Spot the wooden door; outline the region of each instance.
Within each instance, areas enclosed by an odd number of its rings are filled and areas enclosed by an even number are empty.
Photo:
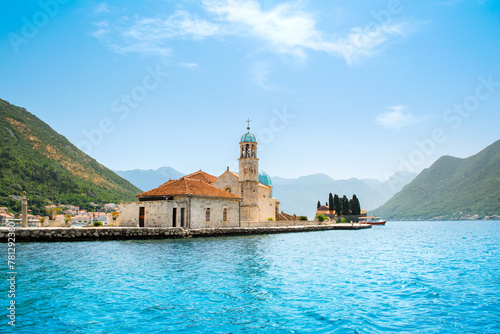
[[[183,227],[185,226],[185,208],[181,208],[181,217],[180,226]]]
[[[144,227],[145,223],[145,209],[144,207],[140,207],[139,210],[139,227]]]
[[[173,208],[172,223],[172,227],[176,227],[177,219],[177,208]]]

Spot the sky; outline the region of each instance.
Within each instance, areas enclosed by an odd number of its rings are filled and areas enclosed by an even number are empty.
[[[5,1],[0,4],[0,98],[27,109],[100,163],[114,170],[149,169],[170,166],[184,173],[202,170],[217,175],[229,168],[237,172],[240,137],[247,132],[247,119],[259,143],[259,167],[272,176],[293,178],[322,172],[335,179],[372,178],[383,180],[400,170],[419,172],[445,154],[463,158],[473,155],[500,138],[500,0],[447,0],[415,1],[408,0],[360,1],[185,0],[111,1],[26,0],[21,2]]]

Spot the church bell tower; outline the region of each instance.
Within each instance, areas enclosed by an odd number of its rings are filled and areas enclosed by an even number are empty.
[[[249,132],[250,128],[249,124],[250,120],[248,122],[247,133],[242,136],[240,142],[239,174],[239,180],[242,200],[241,205],[241,221],[258,221],[259,219],[258,192],[259,182],[259,173],[257,153],[257,142],[255,136]]]

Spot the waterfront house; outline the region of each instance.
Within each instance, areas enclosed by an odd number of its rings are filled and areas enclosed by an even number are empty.
[[[219,178],[201,170],[176,180],[171,180],[156,188],[137,195],[138,202],[126,203],[119,203],[120,216],[118,220],[119,226],[207,228],[208,227],[238,227],[243,222],[254,222],[276,220],[279,210],[279,202],[273,198],[271,177],[264,172],[259,170],[259,160],[257,156],[257,141],[255,136],[248,131],[241,138],[239,144],[239,173],[232,172],[228,168]]]

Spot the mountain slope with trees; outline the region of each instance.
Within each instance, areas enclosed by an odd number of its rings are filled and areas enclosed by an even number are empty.
[[[372,213],[387,219],[460,219],[472,217],[481,218],[485,216],[500,215],[500,139],[474,156],[464,159],[448,156],[444,156],[439,159],[430,167],[424,170],[409,184],[386,203]]]
[[[16,198],[26,190],[30,208],[34,214],[44,214],[43,206],[53,203],[66,203],[80,206],[82,208],[91,209],[91,202],[103,203],[135,200],[135,195],[141,191],[129,182],[119,176],[84,153],[45,123],[25,109],[13,105],[6,101],[0,99],[0,206],[6,206],[16,212],[20,212],[20,203]]]

